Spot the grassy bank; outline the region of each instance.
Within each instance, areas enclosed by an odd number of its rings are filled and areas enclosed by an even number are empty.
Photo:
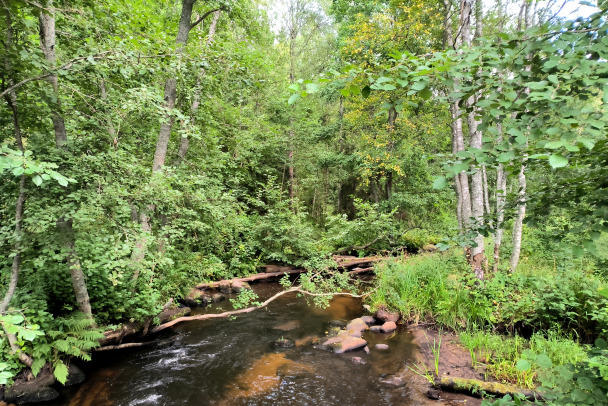
[[[485,372],[487,377],[529,388],[541,385],[575,394],[573,404],[602,404],[595,398],[605,392],[598,391],[608,377],[608,366],[603,338],[608,330],[608,301],[602,294],[607,280],[591,270],[575,272],[548,266],[526,266],[516,273],[498,272],[490,275],[482,283],[475,279],[461,252],[451,251],[406,258],[392,259],[377,266],[379,289],[370,297],[372,307],[386,306],[401,313],[407,323],[431,323],[457,331],[462,345],[469,350],[473,366]]]

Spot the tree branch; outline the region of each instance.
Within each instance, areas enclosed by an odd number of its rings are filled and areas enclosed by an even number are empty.
[[[187,321],[203,320],[219,318],[225,318],[234,315],[248,313],[261,308],[265,307],[273,301],[286,294],[296,292],[311,296],[331,296],[340,295],[358,298],[366,297],[371,293],[368,293],[361,295],[357,295],[349,293],[314,293],[303,290],[299,287],[295,287],[282,291],[276,294],[259,305],[243,309],[229,311],[217,314],[205,314],[201,315],[180,317],[172,321],[160,325],[150,330],[150,333],[153,334],[180,323]]]
[[[221,8],[214,9],[207,12],[200,17],[196,22],[192,23],[189,29],[190,30],[191,30],[197,26],[200,23],[205,20],[208,16],[217,11],[224,10],[226,10],[224,8],[220,7]]]
[[[23,80],[7,88],[0,93],[0,97],[3,97],[7,94],[13,91],[19,87],[27,83],[34,81],[42,80],[57,73],[58,71],[63,70],[70,69],[77,63],[90,57],[88,56],[83,56],[81,57],[75,58],[58,67],[57,68],[43,74]],[[102,59],[108,54],[113,53],[116,51],[105,51],[92,56],[93,59]]]

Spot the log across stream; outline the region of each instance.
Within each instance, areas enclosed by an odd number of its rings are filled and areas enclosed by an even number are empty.
[[[349,320],[364,315],[361,299],[350,297],[335,297],[328,309],[322,309],[311,306],[294,292],[280,297],[264,308],[238,317],[196,321],[180,324],[160,333],[159,338],[168,340],[164,345],[98,353],[94,354],[93,364],[83,366],[88,377],[81,386],[63,389],[60,398],[47,405],[99,405],[103,406],[140,405],[326,405],[348,404],[369,405],[424,405],[437,403],[426,398],[427,384],[407,367],[419,362],[419,349],[412,334],[404,330],[390,334],[364,332],[364,337],[368,342],[369,354],[362,350],[340,354],[316,348],[314,343],[324,336],[332,320]],[[262,283],[253,286],[262,299],[271,297],[283,289],[277,283]],[[223,311],[231,309],[228,302],[222,302],[213,309],[198,309],[194,312]],[[274,344],[282,339],[291,341],[294,345],[288,348],[281,348]],[[441,404],[463,404],[461,398]],[[388,349],[376,349],[375,344],[388,344]],[[473,398],[465,404],[477,404]]]

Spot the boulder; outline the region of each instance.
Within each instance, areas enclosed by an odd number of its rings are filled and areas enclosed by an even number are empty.
[[[372,332],[381,333],[382,331],[382,326],[378,325],[373,325],[375,326],[371,326],[370,329]]]
[[[439,400],[440,398],[440,391],[432,388],[428,390],[427,395],[428,398],[434,400]]]
[[[362,337],[362,331],[358,329],[348,329],[341,332],[340,335],[345,335],[353,337]]]
[[[44,370],[40,372],[36,378],[30,381],[18,383],[11,387],[6,389],[4,395],[4,400],[8,403],[30,403],[51,401],[57,398],[59,394],[56,390],[50,387],[56,380],[50,370],[45,368]]]
[[[251,290],[251,287],[247,282],[236,280],[232,282],[231,287],[232,292],[236,293],[240,293],[244,290]]]
[[[342,341],[333,345],[334,349],[334,352],[338,354],[358,349],[366,346],[367,344],[366,340],[356,337],[346,336]]]
[[[396,377],[390,377],[390,378],[382,380],[380,382],[387,385],[397,387],[401,387],[405,385],[405,383],[402,378]]]
[[[350,330],[357,331],[361,332],[368,329],[368,326],[366,322],[361,318],[357,318],[350,321],[346,326],[346,330]]]
[[[376,321],[374,317],[372,316],[362,316],[361,319],[362,320],[369,326],[374,325]]]
[[[191,289],[187,296],[183,298],[182,302],[187,306],[190,307],[194,307],[199,306],[203,303],[202,300],[203,292],[198,289],[194,288],[192,289]]]
[[[211,296],[211,302],[216,303],[222,301],[226,299],[226,297],[224,294],[220,293],[216,293]]]
[[[280,338],[274,342],[274,346],[277,348],[290,348],[294,346],[294,342],[288,339],[284,338]]]
[[[332,327],[345,328],[347,324],[347,322],[343,320],[333,320],[329,322],[329,327]]]
[[[377,350],[388,350],[389,348],[390,347],[386,344],[376,344],[375,347]]]
[[[353,357],[350,359],[354,362],[352,363],[359,364],[366,364],[366,362],[360,357]]]
[[[219,291],[225,294],[229,294],[232,293],[232,289],[230,281],[224,280],[223,280],[219,282],[218,287]]]
[[[399,313],[395,312],[389,312],[386,308],[382,307],[380,307],[377,311],[375,315],[376,319],[377,319],[382,322],[387,322],[391,321],[396,323],[399,319],[400,317]]]
[[[336,337],[331,337],[321,343],[321,345],[326,347],[329,346],[342,342],[344,338],[344,336],[334,336]]]
[[[395,322],[389,321],[387,322],[385,322],[381,327],[382,332],[387,333],[389,333],[395,331],[397,328],[397,326]]]
[[[75,385],[81,383],[85,380],[86,376],[85,375],[79,368],[72,364],[70,364],[68,370],[68,376],[64,386],[70,386]]]
[[[366,354],[369,354],[370,352],[369,347],[366,345],[363,349]]]
[[[342,329],[338,327],[330,327],[327,332],[326,330],[326,335],[329,337],[336,336],[342,332]]]

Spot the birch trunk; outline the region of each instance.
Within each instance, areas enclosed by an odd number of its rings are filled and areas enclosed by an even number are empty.
[[[191,119],[194,124],[195,119],[195,115],[200,106],[201,92],[201,79],[207,74],[202,67],[197,78],[196,87],[193,97],[193,101],[190,108]],[[221,13],[221,10],[215,10],[207,38],[206,45],[206,50],[210,47],[214,38]],[[180,141],[180,146],[178,150],[178,157],[177,162],[178,164],[184,161],[189,147],[189,137],[182,137]]]
[[[292,113],[289,118],[288,163],[288,182],[289,198],[293,206],[295,195],[295,181],[294,158],[294,141],[295,137],[294,120],[293,113],[295,108],[292,104],[291,109]],[[290,62],[289,79],[291,85],[295,82],[295,57],[294,53],[295,41],[297,37],[297,32],[294,24],[290,34],[289,53]]]
[[[72,221],[61,218],[57,223],[59,229],[65,238],[66,259],[69,266],[76,299],[80,309],[87,317],[92,319],[92,315],[89,297],[84,274],[82,270],[81,264],[75,247]],[[46,9],[40,13],[39,19],[40,27],[40,41],[41,49],[49,66],[54,67],[56,63],[56,43],[54,10],[52,0],[46,1]],[[60,99],[58,91],[58,78],[56,74],[48,77],[47,80],[51,85],[57,101],[54,103],[49,103],[55,136],[55,144],[58,149],[64,149],[67,141],[67,136],[64,119],[60,110]]]
[[[517,215],[514,221],[513,229],[512,233],[513,247],[512,253],[509,264],[509,271],[514,272],[518,265],[520,257],[522,241],[523,226],[526,210],[526,192],[527,184],[525,172],[528,158],[526,153],[524,153],[518,177],[518,184],[519,188],[518,195],[518,204]],[[531,11],[531,4],[526,0],[522,0],[522,11],[520,14],[519,26],[525,29],[529,28],[532,22]],[[527,151],[528,142],[526,142],[524,147]],[[528,87],[525,92],[529,94],[530,90]],[[526,70],[531,70],[529,64]],[[531,54],[526,56],[531,59]],[[523,14],[524,21],[521,20]]]
[[[39,16],[40,32],[40,46],[46,60],[50,68],[54,68],[56,64],[55,31],[55,24],[54,9],[52,0],[47,0],[45,9],[41,11]],[[60,112],[61,106],[58,91],[58,78],[57,74],[53,74],[46,79],[51,85],[56,99],[56,103],[49,103],[55,136],[55,142],[58,147],[64,147],[67,141],[67,136],[64,119]]]
[[[503,225],[504,219],[504,208],[506,200],[506,193],[507,179],[503,164],[499,163],[497,170],[496,191],[496,220],[494,240],[493,265],[493,270],[494,272],[498,271],[500,260],[500,249],[504,233]],[[500,144],[503,140],[502,125],[498,125],[498,143]]]
[[[485,256],[484,237],[476,229],[484,224],[484,193],[482,167],[477,166],[471,177],[471,212],[474,222],[475,235],[471,249],[471,263],[475,274],[478,279],[484,280],[484,270],[483,265],[485,261]],[[471,148],[478,149],[482,149],[482,133],[478,129],[479,122],[475,118],[477,111],[475,106],[476,96],[472,96],[468,101],[471,111],[468,115],[468,125]],[[470,0],[464,0],[461,2],[462,8],[461,13],[461,29],[464,41],[470,46],[472,42],[470,33],[471,29],[470,25],[472,12]],[[477,26],[475,32],[475,36],[481,35],[481,27]],[[477,4],[481,0],[476,0],[476,14],[480,11],[481,6]],[[481,20],[481,15],[477,15],[478,24]]]

